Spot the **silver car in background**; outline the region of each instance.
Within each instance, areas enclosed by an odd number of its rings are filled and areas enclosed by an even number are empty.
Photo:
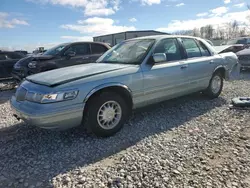
[[[84,125],[88,129],[98,136],[104,137],[113,135],[120,130],[132,110],[141,107],[151,104],[196,92],[201,91],[209,97],[214,98],[218,97],[222,91],[224,79],[229,80],[234,71],[239,71],[237,57],[234,53],[230,53],[217,54],[211,45],[202,39],[188,36],[170,36],[161,35],[131,39],[116,45],[104,54],[94,63],[63,68],[33,75],[27,78],[19,87],[11,100],[11,104],[17,118],[21,119],[30,124],[47,129],[64,129],[80,125]]]

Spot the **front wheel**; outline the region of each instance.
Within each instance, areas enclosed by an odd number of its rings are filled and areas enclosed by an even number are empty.
[[[223,78],[220,72],[215,72],[212,77],[210,81],[209,85],[205,92],[205,93],[209,98],[214,99],[212,98],[216,98],[221,94],[223,87]]]
[[[96,135],[102,137],[106,137],[111,136],[118,132],[122,127],[128,116],[128,107],[125,101],[121,96],[114,92],[103,92],[98,95],[94,96],[87,104],[86,111],[84,114],[84,125],[85,127]]]

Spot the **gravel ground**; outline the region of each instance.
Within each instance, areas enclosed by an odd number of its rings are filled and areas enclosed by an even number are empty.
[[[129,188],[138,187],[199,187],[216,188],[223,187],[234,188],[241,187],[250,188],[250,122],[249,111],[237,110],[232,110],[228,108],[231,98],[238,96],[250,96],[250,73],[245,73],[240,80],[225,83],[222,95],[217,99],[209,100],[198,94],[169,101],[142,109],[134,113],[120,133],[110,138],[100,139],[87,135],[78,128],[62,132],[49,131],[29,126],[15,120],[13,116],[7,99],[14,91],[0,92],[0,187],[78,187],[125,187]]]

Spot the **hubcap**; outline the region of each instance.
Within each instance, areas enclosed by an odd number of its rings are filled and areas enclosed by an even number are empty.
[[[212,80],[211,88],[213,93],[215,94],[219,92],[221,88],[221,78],[218,76],[214,76]]]
[[[112,129],[120,122],[122,114],[121,106],[115,101],[109,101],[105,103],[99,108],[99,110],[97,116],[97,120],[99,125],[104,129],[109,130],[107,129]]]

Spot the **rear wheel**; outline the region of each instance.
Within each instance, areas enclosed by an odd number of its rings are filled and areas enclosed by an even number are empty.
[[[92,98],[87,102],[86,111],[84,115],[84,125],[88,130],[92,132],[96,135],[102,137],[106,137],[111,136],[118,132],[122,127],[128,116],[129,109],[125,101],[121,96],[114,92],[108,92],[110,91],[106,92],[103,92],[98,95],[97,95]]]
[[[216,98],[221,94],[223,87],[223,78],[220,72],[215,72],[212,77],[211,79],[208,87],[204,93],[210,98],[212,98],[210,99]]]

